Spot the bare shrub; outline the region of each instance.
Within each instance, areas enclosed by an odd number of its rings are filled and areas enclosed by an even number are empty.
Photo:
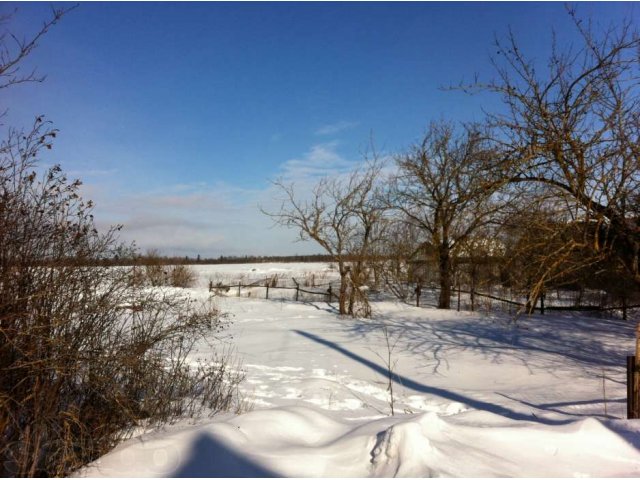
[[[162,259],[158,251],[154,249],[147,250],[144,260],[145,264],[144,266],[145,276],[148,283],[152,286],[162,286],[168,284],[168,271],[162,261]]]
[[[304,272],[303,277],[300,283],[306,287],[316,287],[321,285],[326,284],[327,278],[327,272]]]
[[[187,265],[174,265],[169,268],[168,273],[168,280],[170,285],[174,287],[185,288],[190,288],[194,286],[197,278],[195,271]]]
[[[274,288],[278,286],[284,275],[280,274],[273,274],[272,276],[267,278],[265,281],[265,286],[271,287]]]
[[[0,147],[0,476],[65,476],[110,450],[136,427],[157,426],[184,416],[230,408],[242,374],[229,366],[230,359],[224,353],[213,362],[203,362],[193,368],[188,357],[196,341],[214,341],[225,327],[224,318],[212,304],[201,305],[183,296],[157,289],[139,288],[134,269],[98,266],[124,250],[117,245],[116,228],[100,235],[93,224],[92,205],[78,195],[79,181],[69,182],[58,166],[37,174],[36,161],[43,148],[48,148],[56,132],[39,117],[30,132],[12,131]]]
[[[145,271],[141,267],[137,266],[133,266],[131,270],[130,283],[130,287],[139,287],[143,286],[146,282],[146,278]]]
[[[316,278],[315,273],[311,272],[305,272],[303,276],[302,285],[303,285],[307,287],[315,287],[316,285]]]

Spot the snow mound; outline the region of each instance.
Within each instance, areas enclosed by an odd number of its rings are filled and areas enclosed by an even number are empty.
[[[422,416],[415,421],[410,421],[399,423],[377,434],[377,442],[371,454],[372,476],[377,477],[406,477],[433,476],[431,471],[430,464],[434,459],[433,453],[435,450],[428,438],[429,432],[440,431],[443,424],[433,412]]]
[[[80,476],[175,477],[431,477],[437,476],[464,477],[511,476],[515,477],[640,476],[640,452],[598,420],[588,419],[553,427],[531,422],[514,422],[501,426],[486,426],[496,421],[486,412],[443,417],[434,412],[418,415],[407,415],[356,422],[341,420],[336,414],[305,407],[289,407],[256,411],[229,419],[191,427],[175,427],[169,431],[155,432],[130,440],[80,472]]]

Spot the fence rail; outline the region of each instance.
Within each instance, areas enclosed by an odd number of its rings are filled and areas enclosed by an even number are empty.
[[[303,285],[305,281],[291,278],[293,284],[287,285],[274,285],[274,277],[268,277],[245,283],[240,281],[236,284],[227,284],[209,282],[209,292],[222,291],[226,292],[237,291],[237,296],[254,296],[255,289],[264,289],[264,295],[255,295],[255,297],[262,296],[267,299],[273,299],[273,291],[290,291],[295,292],[293,300],[297,301],[304,300],[308,301],[310,297],[330,303],[338,300],[338,296],[335,292],[339,291],[340,281],[326,282],[311,286]],[[459,310],[463,309],[472,311],[484,307],[476,299],[487,299],[502,305],[502,309],[512,312],[513,308],[522,309],[527,308],[528,302],[503,297],[490,293],[473,290],[465,290],[461,288],[452,288],[451,297],[451,305]],[[532,306],[531,311],[543,314],[548,311],[604,312],[618,310],[623,312],[623,319],[627,319],[627,312],[636,309],[640,309],[640,304],[607,305],[603,304],[597,305],[555,305],[547,300],[547,296],[542,296],[536,299],[536,304]],[[406,290],[414,293],[412,297],[418,306],[428,306],[437,307],[435,303],[428,301],[434,299],[439,293],[440,289],[436,287],[425,287],[421,289],[412,289],[413,284],[405,284]],[[465,294],[464,303],[460,297]],[[279,278],[277,282],[281,282],[285,279]],[[490,302],[489,309],[494,308]],[[427,295],[431,293],[431,299]],[[411,301],[408,297],[405,301]]]
[[[546,311],[574,311],[578,312],[583,311],[600,312],[620,310],[623,314],[623,319],[627,319],[628,310],[640,309],[640,304],[628,305],[624,301],[622,305],[579,305],[555,305],[546,303],[547,295],[541,295],[536,301],[534,305],[530,306],[532,313],[538,311],[544,315]],[[496,301],[508,306],[514,306],[523,309],[528,308],[528,301],[522,302],[512,299],[508,299],[482,292],[468,290],[464,290],[460,288],[454,288],[452,291],[451,297],[457,297],[455,302],[458,312],[461,308],[461,294],[468,295],[471,301],[470,310],[475,310],[474,297],[486,298],[491,300]],[[439,292],[440,288],[432,287],[429,289],[434,293]],[[429,304],[431,307],[436,305]]]
[[[327,283],[318,285],[311,287],[304,288],[298,283],[294,286],[285,286],[269,285],[269,279],[251,282],[246,284],[238,281],[238,284],[224,285],[220,283],[214,284],[211,280],[209,283],[209,292],[220,291],[228,292],[237,289],[237,297],[242,296],[243,289],[252,289],[247,292],[247,296],[251,296],[252,290],[257,288],[261,288],[265,289],[264,298],[269,299],[270,291],[276,290],[295,291],[295,301],[300,301],[300,294],[310,295],[314,296],[321,297],[320,301],[326,301],[330,303],[335,299],[339,299],[333,290],[333,283]],[[306,288],[323,287],[328,286],[326,290],[321,291],[313,290],[309,290]]]

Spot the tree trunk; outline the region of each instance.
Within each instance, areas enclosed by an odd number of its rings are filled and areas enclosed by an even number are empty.
[[[438,304],[438,308],[443,309],[450,309],[451,285],[451,267],[450,250],[447,245],[442,245],[439,252],[439,260],[440,288],[440,294]]]
[[[359,287],[358,276],[358,271],[359,267],[357,263],[354,265],[349,273],[348,279],[350,288],[348,294],[348,307],[347,312],[350,316],[354,316],[354,310],[356,299],[356,291]]]
[[[640,418],[640,323],[638,323],[636,327],[636,334],[635,357],[635,362],[633,370],[633,376],[632,405],[635,407],[632,418]]]
[[[348,289],[348,284],[347,286],[348,278],[348,269],[341,267],[339,271],[340,273],[340,279],[339,302],[339,314],[347,314]]]
[[[364,275],[362,271],[362,262],[358,261],[351,268],[349,275],[349,284],[350,288],[349,293],[348,314],[352,316],[356,315],[357,302],[366,303],[366,298],[364,298],[361,289],[364,283]],[[365,317],[369,316],[364,312],[359,312],[360,313]]]
[[[475,263],[475,259],[472,259],[470,281],[470,291],[471,311],[475,311],[475,290],[477,281],[479,266]]]

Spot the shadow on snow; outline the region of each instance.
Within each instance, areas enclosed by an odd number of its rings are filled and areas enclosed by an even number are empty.
[[[476,409],[489,412],[514,420],[535,422],[548,425],[561,425],[570,423],[570,420],[554,420],[535,417],[534,415],[525,414],[517,412],[505,407],[488,402],[474,399],[448,390],[423,384],[401,375],[393,373],[392,376],[393,381],[407,388],[423,393],[436,395],[449,400],[462,403]],[[328,347],[363,365],[384,376],[388,376],[389,372],[386,368],[379,365],[374,362],[352,352],[335,343],[310,333],[298,330],[292,330],[296,333],[310,340]]]
[[[457,314],[455,318],[428,321],[429,309],[415,309],[412,314],[418,313],[421,317],[411,316],[407,318],[398,317],[397,312],[392,315],[378,314],[376,320],[360,321],[349,325],[349,334],[363,337],[375,332],[379,333],[383,325],[387,327],[390,335],[400,339],[407,350],[427,358],[433,358],[433,373],[437,373],[444,360],[444,353],[458,353],[464,351],[480,352],[492,363],[501,363],[504,354],[517,359],[527,368],[538,367],[551,372],[555,369],[564,369],[568,361],[581,367],[586,374],[601,376],[602,372],[593,367],[625,368],[627,355],[633,350],[634,326],[631,322],[607,319],[557,315],[551,316],[537,315],[523,318],[516,324],[497,318],[484,317],[478,314]],[[621,345],[620,338],[628,340],[628,349]],[[445,311],[445,315],[457,312]],[[615,383],[614,378],[606,378]],[[542,353],[535,356],[531,353]]]
[[[175,478],[196,477],[202,478],[206,477],[257,478],[271,478],[280,476],[257,464],[245,456],[231,449],[211,435],[202,433],[194,442],[188,456],[170,476]]]

